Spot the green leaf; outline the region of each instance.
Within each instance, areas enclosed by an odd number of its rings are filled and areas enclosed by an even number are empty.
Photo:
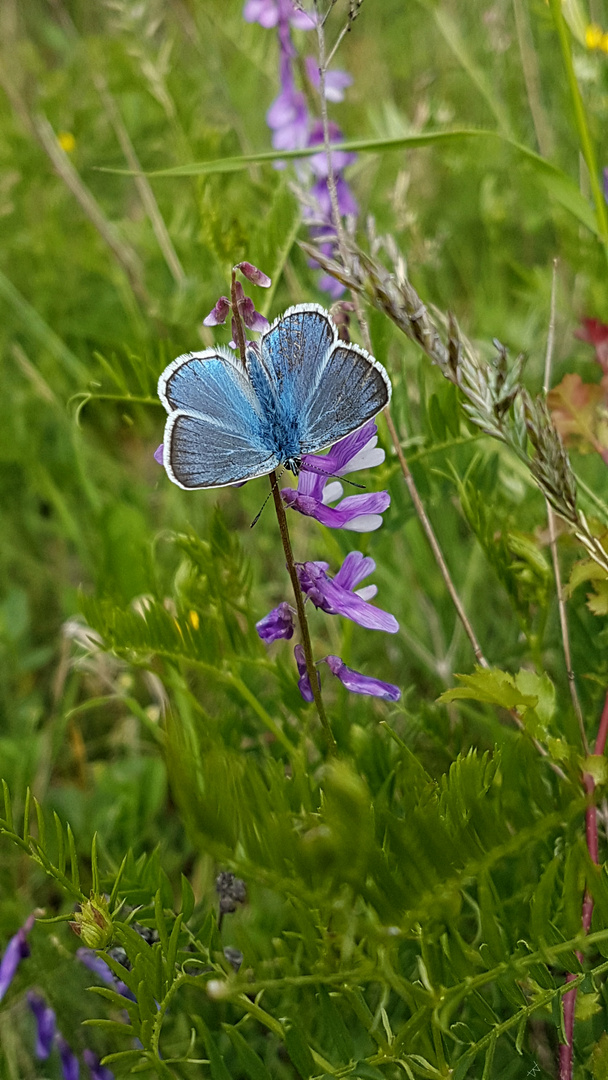
[[[331,145],[331,149],[357,153],[373,153],[395,151],[420,147],[447,146],[470,139],[484,141],[500,141],[531,166],[539,182],[552,197],[597,236],[601,236],[593,210],[581,194],[575,181],[551,163],[524,145],[495,131],[480,129],[456,129],[451,131],[427,132],[389,138],[370,138],[350,141]],[[151,172],[145,175],[157,177],[192,176],[234,172],[246,169],[253,164],[271,163],[277,160],[300,160],[318,152],[318,146],[294,151],[264,151],[248,155],[204,161]],[[116,169],[102,169],[104,171],[126,175],[133,175],[132,170]]]
[[[222,1056],[219,1051],[214,1038],[210,1031],[199,1016],[197,1018],[197,1025],[202,1034],[210,1066],[212,1080],[233,1080],[225,1064]]]
[[[284,1041],[287,1052],[295,1068],[303,1080],[307,1080],[316,1071],[314,1061],[307,1041],[300,1027],[291,1019],[286,1023],[284,1031]]]
[[[236,1028],[227,1024],[222,1025],[236,1051],[242,1069],[248,1080],[272,1080],[271,1075],[262,1060]]]
[[[193,912],[195,904],[195,899],[193,890],[190,882],[182,872],[181,877],[181,908],[182,918],[184,923],[188,922]]]

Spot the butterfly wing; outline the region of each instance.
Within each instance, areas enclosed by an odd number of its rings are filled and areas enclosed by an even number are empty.
[[[163,463],[171,481],[186,489],[221,487],[269,473],[279,463],[280,457],[274,448],[264,412],[240,362],[228,350],[218,349],[180,356],[166,368],[159,379],[158,394],[169,414],[163,442]]]
[[[299,305],[289,309],[262,337],[260,343],[260,365],[265,377],[256,379],[252,371],[252,381],[260,397],[270,391],[277,413],[285,417],[285,426],[297,428],[298,454],[313,453],[328,446],[360,427],[379,412],[390,401],[391,385],[385,369],[361,347],[340,342],[336,327],[326,311],[317,305]]]
[[[387,405],[391,396],[391,385],[387,372],[372,356],[359,346],[340,343],[332,348],[318,380],[302,407],[302,416],[300,422],[301,454],[314,453],[334,443],[361,427]]]

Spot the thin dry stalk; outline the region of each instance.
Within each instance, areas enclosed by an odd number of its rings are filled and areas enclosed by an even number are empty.
[[[545,498],[552,560],[556,585],[560,625],[565,665],[573,708],[577,719],[583,748],[586,755],[589,755],[589,747],[580,703],[576,687],[575,676],[573,671],[566,605],[562,583],[557,546],[557,536],[555,514],[547,498]],[[543,393],[546,400],[550,387],[555,335],[557,276],[557,259],[554,259],[553,266],[550,317],[544,370]]]
[[[104,76],[99,73],[94,73],[93,80],[104,106],[129,167],[133,171],[135,184],[151,224],[161,252],[176,285],[180,286],[184,283],[186,275],[174,247],[149,181],[143,173],[141,166],[116,102],[108,87]]]

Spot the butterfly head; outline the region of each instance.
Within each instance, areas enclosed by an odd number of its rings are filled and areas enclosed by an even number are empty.
[[[293,475],[297,477],[301,471],[302,465],[302,459],[299,457],[290,457],[283,462],[285,468],[293,473]]]

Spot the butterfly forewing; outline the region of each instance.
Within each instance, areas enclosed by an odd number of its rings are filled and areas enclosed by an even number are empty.
[[[270,448],[263,411],[240,362],[226,350],[181,356],[167,368],[159,380],[159,395],[170,414],[165,429],[163,461],[169,477],[178,485],[189,489],[224,486],[270,472],[278,464],[279,456]]]
[[[301,453],[312,453],[332,444],[362,426],[388,404],[391,394],[391,386],[385,369],[361,348],[340,344],[333,348],[320,378],[302,408],[303,420],[301,431]]]

